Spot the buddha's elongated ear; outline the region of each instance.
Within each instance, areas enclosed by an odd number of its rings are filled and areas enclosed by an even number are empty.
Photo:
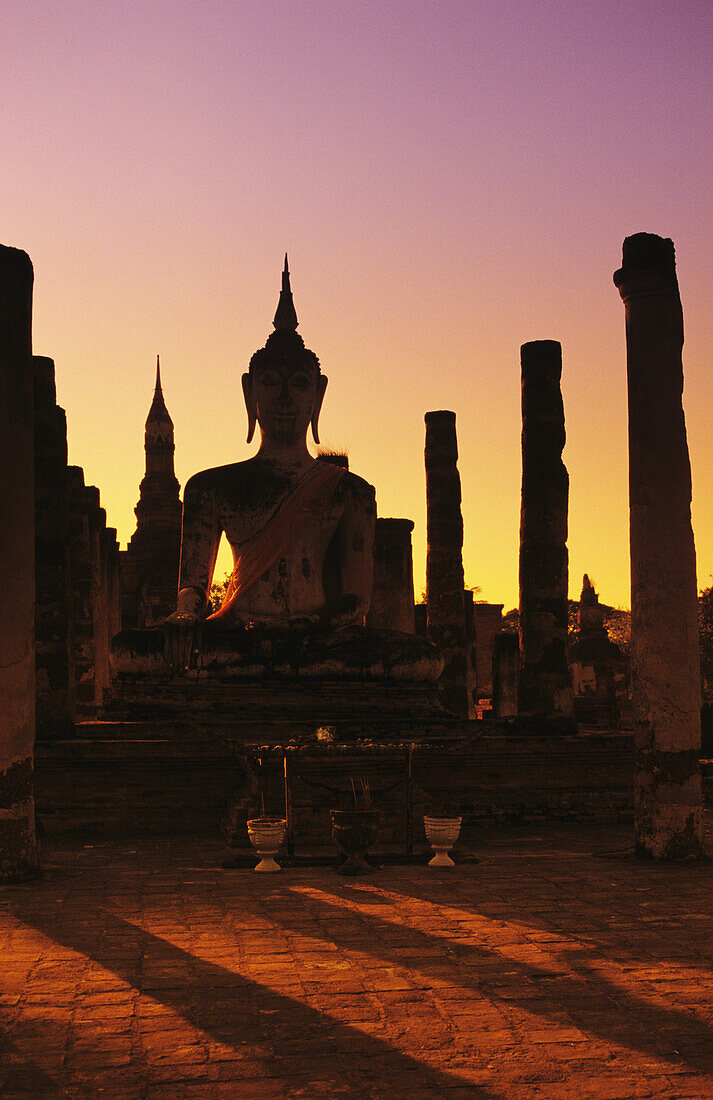
[[[317,379],[315,402],[313,408],[311,420],[311,428],[314,441],[317,445],[320,443],[318,432],[318,422],[324,396],[328,381],[327,377],[320,374]]]
[[[253,392],[252,380],[249,374],[245,373],[242,377],[242,386],[248,420],[248,426],[247,443],[249,444],[252,440],[254,435],[257,418],[257,412],[256,403]]]

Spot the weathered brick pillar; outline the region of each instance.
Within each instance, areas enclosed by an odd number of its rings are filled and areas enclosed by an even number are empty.
[[[493,649],[495,640],[502,630],[502,604],[474,603],[474,631],[476,642],[476,698],[491,697],[493,692],[492,672],[493,666]]]
[[[121,597],[120,574],[120,552],[116,528],[106,528],[107,571],[109,620],[108,648],[111,649],[111,640],[121,629]]]
[[[469,717],[475,717],[477,713],[477,705],[478,697],[476,692],[477,676],[477,648],[478,642],[473,591],[469,589],[464,589],[463,597],[464,601],[465,640],[466,650],[466,678],[469,706]]]
[[[35,685],[34,618],[35,612],[34,423],[31,333],[33,269],[29,257],[22,251],[0,245],[0,578],[0,794],[0,880],[23,878],[37,872],[38,862],[34,820],[33,759],[35,728]]]
[[[34,355],[35,460],[36,638],[36,684],[37,734],[39,738],[66,737],[74,728],[69,679],[69,579],[67,497],[67,433],[65,412],[56,404],[55,371],[53,359]]]
[[[89,516],[90,510],[82,467],[69,466],[68,474],[69,541],[71,595],[70,674],[76,712],[81,717],[92,717],[95,712],[95,649],[93,596],[94,566],[92,539]]]
[[[441,650],[446,664],[439,682],[443,704],[453,713],[464,716],[472,716],[472,701],[469,697],[468,684],[464,600],[464,578],[462,558],[463,528],[461,509],[461,487],[457,464],[458,455],[454,411],[433,411],[425,414],[426,438],[425,451],[428,543],[426,577],[427,621],[428,636]]]
[[[366,625],[374,628],[391,629],[413,634],[415,630],[413,560],[411,535],[414,525],[410,519],[376,518],[374,553],[374,583],[371,605]]]
[[[639,853],[665,860],[704,855],[699,756],[701,740],[697,586],[695,552],[690,513],[691,477],[682,400],[683,378],[682,362],[683,320],[676,274],[673,241],[648,234],[638,234],[624,240],[622,268],[613,276],[625,305],[628,380],[632,654],[636,758],[635,801],[636,846]]]
[[[561,730],[570,730],[575,727],[573,696],[567,660],[568,598],[568,474],[561,457],[565,441],[564,411],[560,387],[561,369],[561,345],[554,341],[534,341],[521,347],[522,387],[522,483],[519,580],[520,584],[520,630],[521,666],[519,680],[519,714],[526,719],[545,720]]]
[[[518,635],[513,632],[500,632],[494,636],[492,654],[492,702],[495,719],[510,719],[516,717],[518,705],[518,684],[520,655]]]
[[[94,622],[94,702],[96,707],[102,707],[104,692],[109,683],[110,620],[109,589],[106,531],[106,513],[100,504],[100,492],[95,486],[87,487],[87,500],[89,507],[89,519],[92,549],[92,603]]]

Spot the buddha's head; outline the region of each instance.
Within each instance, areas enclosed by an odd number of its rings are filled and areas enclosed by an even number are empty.
[[[249,372],[243,376],[242,383],[248,417],[248,444],[253,439],[256,422],[260,425],[262,434],[278,443],[290,445],[306,439],[307,429],[311,424],[314,441],[319,444],[318,420],[328,379],[321,372],[318,356],[306,347],[302,338],[296,331],[297,321],[289,283],[289,275],[286,256],[281,295],[274,321],[275,330],[269,337],[264,347],[255,352],[250,361]]]

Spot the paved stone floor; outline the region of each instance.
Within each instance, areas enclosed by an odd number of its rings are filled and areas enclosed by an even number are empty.
[[[665,866],[636,861],[627,852],[628,828],[543,828],[536,832],[501,831],[471,837],[480,861],[439,873],[420,867],[387,867],[366,878],[344,881],[327,868],[295,869],[271,877],[220,868],[225,851],[217,838],[168,839],[46,846],[42,882],[0,888],[0,1097],[231,1098],[266,1100],[281,1097],[447,1098],[484,1097],[713,1097],[713,913],[710,863]]]

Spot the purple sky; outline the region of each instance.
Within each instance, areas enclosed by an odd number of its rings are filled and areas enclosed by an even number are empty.
[[[59,401],[68,409],[71,460],[85,467],[124,543],[132,534],[156,351],[161,352],[166,400],[176,426],[176,467],[182,483],[199,468],[249,456],[238,381],[249,356],[270,332],[283,253],[289,249],[300,330],[330,378],[323,419],[324,443],[349,448],[352,467],[376,485],[380,514],[413,517],[417,590],[422,585],[425,559],[423,413],[450,407],[457,412],[466,528],[466,577],[488,600],[516,603],[519,506],[519,345],[529,339],[561,339],[571,487],[570,559],[573,595],[588,570],[607,602],[628,604],[626,418],[623,308],[611,281],[625,235],[642,230],[674,237],[686,323],[685,397],[694,481],[694,518],[702,586],[713,572],[713,457],[710,452],[713,249],[710,172],[713,161],[713,6],[709,3],[577,3],[265,2],[4,2],[0,42],[2,241],[27,249],[35,263],[35,350],[56,359]]]

